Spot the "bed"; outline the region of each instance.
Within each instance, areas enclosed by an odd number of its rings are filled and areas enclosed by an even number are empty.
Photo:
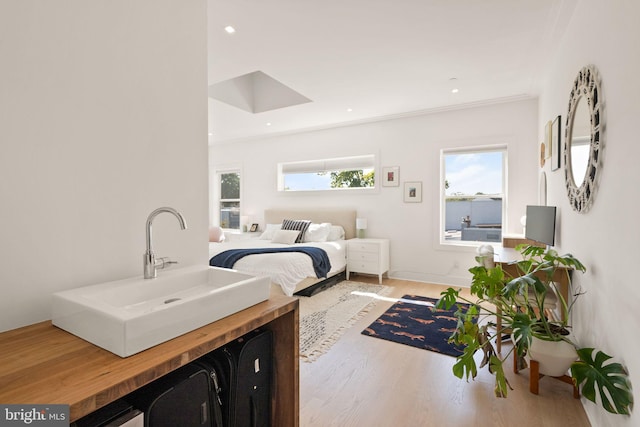
[[[209,251],[210,259],[220,262],[221,258],[227,258],[231,253],[226,251],[234,249],[248,250],[246,254],[226,261],[233,261],[232,269],[256,275],[268,275],[272,282],[272,292],[290,295],[294,294],[311,295],[343,279],[346,266],[346,240],[355,237],[356,210],[349,209],[267,209],[264,213],[264,223],[263,232],[252,238],[235,241],[216,243],[211,242]],[[281,230],[284,220],[303,220],[311,222],[309,227],[302,237],[300,243],[292,243],[291,239],[295,233]],[[312,256],[324,252],[323,258],[331,267],[325,272],[318,273],[317,257]],[[315,253],[309,254],[297,251],[302,246],[323,250],[310,249]],[[289,252],[269,252],[282,247]],[[254,249],[268,253],[251,254]]]

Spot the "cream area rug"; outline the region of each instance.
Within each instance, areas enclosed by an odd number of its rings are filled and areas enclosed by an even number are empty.
[[[376,302],[376,296],[386,295],[392,290],[388,286],[350,281],[343,281],[326,290],[311,297],[299,297],[300,333],[300,359],[309,363],[315,360],[321,355],[327,352],[343,333],[359,319],[365,315]]]

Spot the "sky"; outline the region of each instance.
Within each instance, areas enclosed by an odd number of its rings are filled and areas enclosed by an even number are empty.
[[[303,173],[299,174],[289,174],[285,175],[285,187],[290,191],[321,190],[330,189],[330,180],[331,182],[330,174],[320,175],[312,173]]]
[[[469,153],[459,154],[451,153],[445,155],[445,178],[449,183],[449,189],[445,190],[447,195],[452,195],[457,193],[461,193],[465,195],[473,195],[479,192],[486,194],[491,194],[502,193],[502,152],[481,152],[477,153]]]

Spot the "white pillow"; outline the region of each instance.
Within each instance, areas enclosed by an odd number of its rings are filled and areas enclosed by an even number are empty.
[[[331,229],[329,234],[327,238],[327,241],[331,241],[342,240],[345,238],[345,231],[343,227],[341,226],[331,225],[330,229]]]
[[[275,230],[272,240],[273,243],[294,244],[299,234],[299,230]]]
[[[309,226],[304,235],[303,242],[326,242],[331,230],[331,223],[323,223],[319,224],[313,223],[309,225]]]
[[[266,240],[270,240],[273,238],[274,234],[276,231],[281,229],[282,224],[266,224],[265,231],[261,234],[260,239]]]

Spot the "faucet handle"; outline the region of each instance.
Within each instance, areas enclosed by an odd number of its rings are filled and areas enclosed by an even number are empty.
[[[162,269],[170,267],[173,264],[178,264],[178,261],[174,261],[172,260],[168,257],[157,257],[156,260],[156,268],[158,269]]]

